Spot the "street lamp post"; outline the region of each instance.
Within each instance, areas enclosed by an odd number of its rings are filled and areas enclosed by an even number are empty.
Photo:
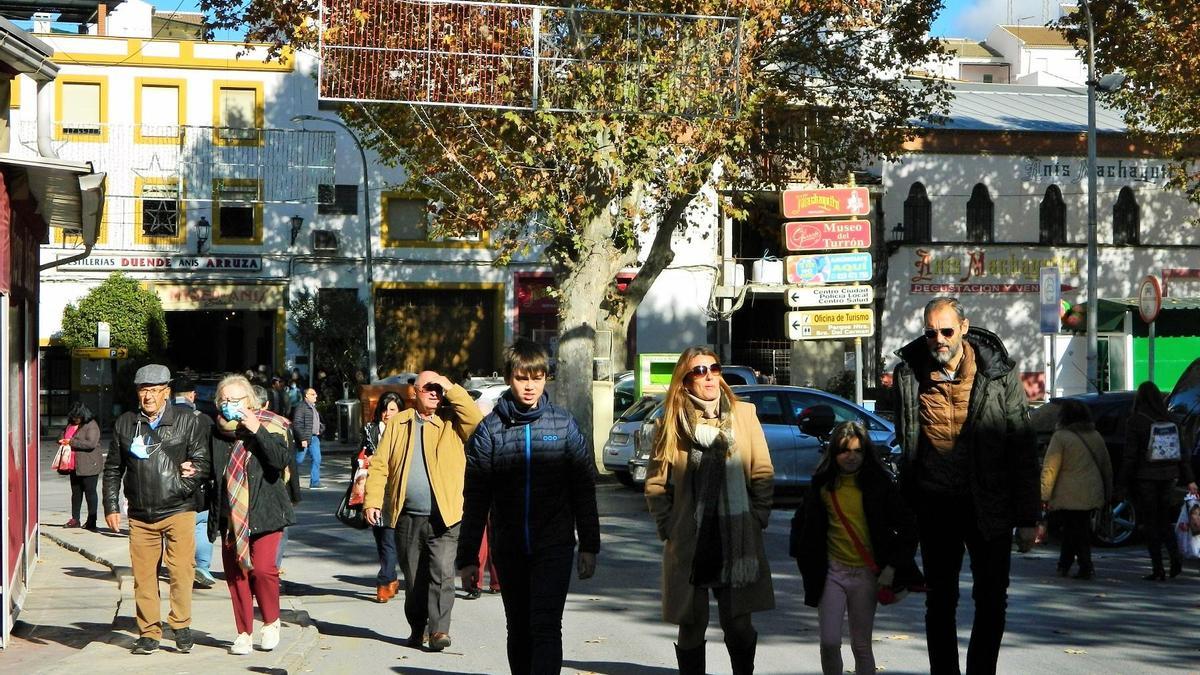
[[[1110,74],[1097,81],[1095,70],[1094,22],[1090,10],[1089,0],[1081,0],[1087,31],[1087,93],[1088,115],[1087,141],[1088,191],[1087,231],[1087,273],[1086,284],[1088,296],[1086,325],[1087,345],[1087,379],[1089,392],[1099,392],[1098,355],[1098,308],[1097,275],[1098,270],[1096,172],[1097,157],[1096,136],[1096,93],[1098,89],[1105,92],[1115,91],[1126,78],[1120,73]]]
[[[1087,233],[1087,276],[1086,283],[1088,296],[1086,325],[1087,345],[1087,384],[1089,392],[1098,392],[1098,339],[1097,332],[1098,322],[1097,271],[1098,260],[1097,239],[1096,168],[1096,87],[1094,53],[1094,27],[1088,0],[1081,0],[1087,27],[1088,50],[1087,75],[1088,129],[1087,134],[1088,188]]]
[[[377,376],[377,364],[372,255],[372,223],[369,193],[369,179],[367,158],[359,138],[350,127],[338,119],[306,114],[293,116],[291,120],[294,124],[306,121],[322,122],[338,126],[345,130],[353,140],[360,155],[362,170],[362,184],[365,260],[365,267],[368,307],[367,326],[368,382],[374,381]]]

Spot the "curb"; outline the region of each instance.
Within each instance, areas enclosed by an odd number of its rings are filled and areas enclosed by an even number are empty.
[[[284,594],[281,584],[281,600],[290,603],[294,615],[288,623],[292,623],[300,627],[301,631],[299,637],[290,643],[287,648],[278,652],[273,668],[281,669],[287,673],[303,672],[306,661],[318,646],[320,635],[319,631],[298,597]],[[126,602],[133,604],[133,577],[129,566],[118,565],[78,545],[47,532],[43,529],[40,534],[62,548],[76,553],[94,562],[108,567],[116,579],[120,593],[120,599],[114,613],[114,622],[119,617]],[[111,639],[105,641],[101,644],[110,644],[121,639],[121,635],[113,635]]]

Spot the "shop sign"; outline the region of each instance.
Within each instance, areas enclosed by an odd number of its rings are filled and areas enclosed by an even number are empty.
[[[285,287],[280,285],[239,284],[211,285],[154,284],[152,288],[156,291],[162,303],[164,310],[172,311],[187,310],[235,310],[268,311],[284,308]]]
[[[786,218],[826,218],[864,216],[869,213],[871,207],[868,189],[864,187],[836,188],[786,190],[781,193],[781,213]]]
[[[99,359],[124,359],[128,357],[128,352],[127,348],[73,348],[71,352],[72,357],[78,358]]]
[[[791,284],[815,284],[840,283],[871,280],[873,271],[871,253],[838,253],[794,256],[787,256],[786,267],[787,282]]]
[[[785,294],[788,306],[795,308],[858,305],[864,305],[871,304],[874,298],[873,287],[868,285],[850,285],[846,286],[798,287],[788,288]]]
[[[1057,267],[1063,277],[1079,275],[1080,263],[1079,258],[1044,254],[1016,249],[998,250],[977,249],[965,252],[949,251],[937,251],[925,248],[912,250],[912,270],[908,291],[912,293],[943,295],[1011,293],[1039,293],[1041,289],[1040,278],[1041,270],[1046,267]],[[1060,291],[1075,290],[1073,286],[1060,285]]]
[[[871,337],[874,333],[874,311],[869,309],[849,309],[794,311],[785,313],[786,329],[791,340],[800,340],[834,338]]]
[[[1088,177],[1088,164],[1086,158],[1056,158],[1045,159],[1030,156],[1025,158],[1019,169],[1021,180],[1030,183],[1046,183],[1079,184]],[[1134,161],[1118,160],[1114,162],[1101,160],[1096,163],[1096,179],[1112,178],[1125,183],[1134,182],[1150,183],[1161,186],[1165,185],[1171,174],[1169,164],[1159,161]]]
[[[245,255],[224,255],[202,256],[174,255],[170,256],[156,255],[94,255],[83,259],[62,265],[60,269],[79,270],[163,271],[222,271],[261,272],[263,265],[262,256]]]
[[[843,221],[828,221],[788,222],[784,223],[784,246],[790,251],[844,249],[860,249],[869,248],[871,244],[871,223],[865,220],[847,220]]]

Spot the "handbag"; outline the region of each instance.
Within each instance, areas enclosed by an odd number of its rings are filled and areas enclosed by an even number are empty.
[[[51,468],[64,475],[68,475],[75,470],[76,465],[74,452],[70,446],[65,444],[60,446],[52,462]]]
[[[347,489],[335,512],[335,516],[342,524],[355,529],[365,529],[370,526],[365,517],[362,504],[351,504],[351,493],[353,489],[353,482]]]
[[[867,566],[877,577],[882,572],[870,553],[854,531],[840,507],[835,490],[830,490],[831,501],[835,512],[856,551]],[[880,604],[887,605],[894,604],[906,597],[910,589],[902,586],[898,587],[893,584],[889,586],[880,586],[877,590],[877,599]]]

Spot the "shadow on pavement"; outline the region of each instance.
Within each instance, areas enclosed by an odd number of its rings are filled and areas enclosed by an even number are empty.
[[[616,662],[564,661],[562,666],[572,668],[585,673],[595,673],[599,675],[665,675],[676,673],[675,669],[662,667]]]
[[[92,622],[77,622],[67,626],[35,626],[19,620],[14,624],[12,635],[34,644],[44,644],[53,643],[76,649],[81,649],[89,643],[110,639],[117,634],[111,630],[111,624]]]

